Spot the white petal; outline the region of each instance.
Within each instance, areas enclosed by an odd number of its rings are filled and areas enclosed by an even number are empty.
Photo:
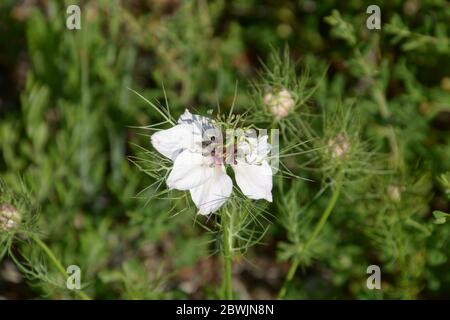
[[[180,124],[166,130],[162,130],[155,133],[151,136],[151,142],[155,149],[162,154],[172,160],[174,160],[183,149],[192,148],[197,140],[201,138],[198,132],[194,126],[186,124]]]
[[[233,166],[236,182],[243,193],[243,194],[252,199],[265,199],[270,202],[272,202],[272,171],[270,166],[267,161],[263,161],[260,165],[252,164],[248,164],[244,162],[238,162],[238,164]]]
[[[246,162],[249,164],[259,164],[266,159],[271,147],[268,141],[268,135],[261,135],[258,137],[251,135],[247,135],[242,141],[238,141],[237,146],[237,162]]]
[[[269,152],[270,152],[271,146],[268,142],[268,135],[264,135],[264,136],[258,138],[258,140],[257,153],[259,157],[266,157]]]
[[[191,196],[193,201],[196,205],[199,210],[199,214],[205,215],[212,213],[216,211],[226,202],[230,195],[232,191],[233,184],[231,179],[225,172],[222,166],[216,166],[214,170],[213,176],[207,181],[203,184],[197,187],[190,190]]]
[[[179,124],[186,123],[184,124],[189,123],[189,124],[193,122],[194,115],[191,113],[190,113],[188,109],[185,109],[184,113],[179,117],[178,122]]]
[[[214,169],[212,157],[207,157],[197,152],[192,152],[189,150],[185,150],[176,157],[172,170],[167,179],[167,184],[170,189],[187,190],[198,186],[204,183],[214,175]]]
[[[180,116],[178,120],[178,124],[190,124],[194,123],[201,124],[212,124],[213,120],[208,117],[190,113],[188,109],[185,109],[184,113]]]
[[[205,131],[209,131],[210,134],[217,136],[220,131],[215,122],[215,121],[208,117],[203,116],[191,113],[186,109],[184,113],[180,117],[178,120],[178,124],[189,124],[195,127],[197,131],[201,133],[204,138]]]

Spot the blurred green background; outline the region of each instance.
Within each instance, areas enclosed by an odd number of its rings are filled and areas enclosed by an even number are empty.
[[[390,129],[394,128],[402,168],[379,185],[403,184],[409,188],[400,204],[381,198],[357,201],[356,192],[344,198],[325,231],[314,259],[297,272],[287,298],[389,299],[394,298],[450,298],[449,224],[433,224],[432,210],[450,211],[445,182],[437,178],[450,170],[450,4],[442,0],[372,1],[381,7],[382,30],[368,30],[365,25],[368,1],[286,1],[183,1],[179,0],[79,1],[82,17],[81,30],[69,30],[65,27],[67,6],[75,1],[30,0],[24,1],[2,0],[0,7],[0,176],[12,190],[19,190],[24,184],[32,195],[32,202],[39,210],[39,226],[47,243],[65,265],[76,264],[80,266],[89,293],[96,298],[216,298],[221,275],[221,260],[214,252],[214,237],[193,222],[194,211],[172,216],[167,213],[172,205],[164,200],[147,202],[145,188],[153,182],[127,159],[136,152],[135,144],[150,148],[149,140],[132,127],[161,122],[159,115],[127,88],[132,88],[148,98],[164,102],[164,92],[176,117],[187,107],[229,107],[237,93],[236,112],[243,112],[252,101],[251,81],[256,81],[271,52],[283,50],[288,44],[292,60],[308,66],[312,83],[319,80],[324,70],[328,67],[323,83],[313,96],[315,104],[325,106],[340,100],[354,102],[362,112],[365,134],[382,152],[387,150]],[[269,208],[275,217],[263,245],[254,247],[236,263],[234,273],[235,289],[239,298],[274,298],[290,265],[280,258],[280,246],[288,237],[279,219],[282,211],[276,203]],[[71,298],[71,293],[44,281],[26,280],[6,255],[0,263],[0,296],[10,299],[27,298]],[[366,267],[371,264],[381,265],[383,290],[366,290]],[[399,240],[404,251],[397,253]],[[366,196],[374,190],[365,189]]]

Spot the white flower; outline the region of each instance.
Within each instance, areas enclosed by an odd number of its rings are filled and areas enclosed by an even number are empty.
[[[231,194],[233,186],[231,178],[226,174],[225,157],[222,148],[222,133],[214,121],[206,117],[191,114],[187,109],[179,119],[177,125],[169,129],[160,131],[152,135],[151,142],[157,151],[173,161],[173,167],[167,179],[168,189],[189,190],[192,199],[201,214],[207,215],[216,211],[227,201]],[[236,181],[243,194],[252,199],[265,199],[272,202],[272,171],[267,159],[270,146],[267,141],[268,137],[266,135],[258,138],[249,136],[240,137],[236,147],[237,156],[231,165],[234,171]]]

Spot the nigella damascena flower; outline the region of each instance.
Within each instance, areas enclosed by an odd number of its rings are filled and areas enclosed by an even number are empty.
[[[276,119],[281,119],[287,116],[294,106],[295,102],[290,92],[285,89],[280,89],[282,90],[267,92],[264,96],[264,103],[270,112],[275,115]]]
[[[243,194],[251,199],[265,199],[272,202],[272,171],[267,159],[270,148],[267,135],[257,137],[247,136],[241,136],[236,145],[227,145],[224,149],[222,132],[219,127],[212,119],[203,116],[191,114],[187,109],[174,127],[164,130],[158,131],[151,136],[151,143],[157,151],[173,161],[173,167],[167,179],[168,189],[189,190],[192,199],[201,214],[205,215],[217,211],[227,200],[231,194],[233,186],[232,180],[226,173],[226,165],[230,165],[234,170],[236,182]],[[233,160],[226,157],[231,153],[226,152],[226,148],[232,149]]]

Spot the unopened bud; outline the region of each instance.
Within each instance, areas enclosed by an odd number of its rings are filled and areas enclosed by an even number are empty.
[[[272,91],[265,94],[264,99],[264,103],[268,110],[273,114],[274,114],[277,119],[283,118],[287,116],[294,106],[295,102],[290,92],[285,89],[278,91]]]
[[[442,77],[441,84],[441,88],[446,91],[449,92],[450,92],[450,78],[448,77],[444,77],[443,79]]]
[[[401,194],[403,190],[403,188],[397,185],[389,185],[388,188],[388,195],[390,199],[394,202],[400,202],[401,200]]]
[[[334,138],[329,140],[328,142],[328,146],[330,149],[331,155],[333,159],[344,159],[347,155],[349,151],[350,147],[350,145],[346,136],[344,133],[340,133]]]
[[[1,204],[0,207],[0,230],[7,230],[5,231],[13,230],[17,228],[21,220],[21,216],[17,209],[11,205],[7,204]]]

